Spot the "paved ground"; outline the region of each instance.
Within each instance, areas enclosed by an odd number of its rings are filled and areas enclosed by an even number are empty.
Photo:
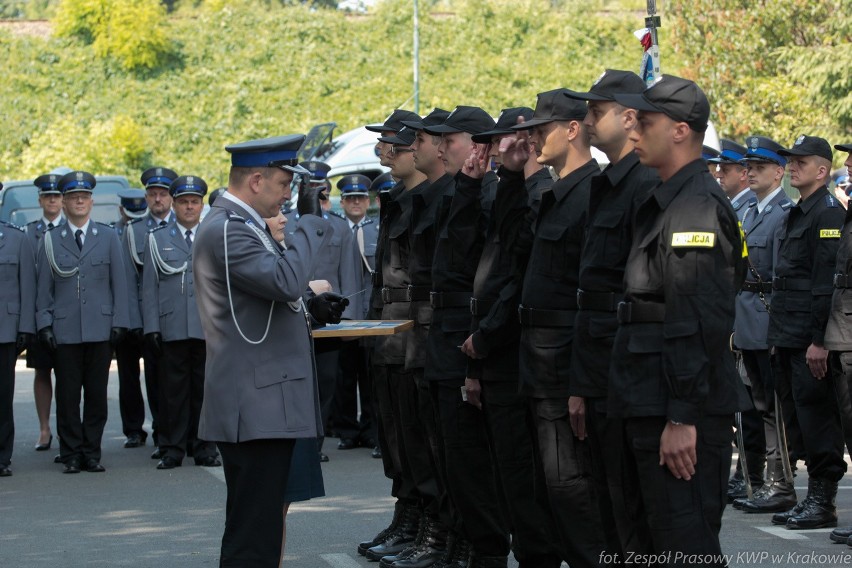
[[[48,452],[33,452],[38,430],[32,399],[32,372],[20,365],[15,398],[16,446],[13,462],[14,477],[0,479],[0,568],[119,566],[169,568],[218,565],[218,550],[224,519],[225,488],[221,469],[198,468],[186,460],[184,467],[168,471],[156,471],[150,445],[137,449],[123,449],[118,410],[117,378],[113,369],[110,381],[110,415],[103,443],[104,474],[61,475],[61,466],[52,463],[57,444]],[[356,554],[356,543],[380,530],[390,518],[393,502],[388,496],[389,483],[382,477],[380,460],[372,460],[367,449],[337,451],[331,439],[327,449],[332,461],[323,466],[327,497],[294,505],[288,518],[288,543],[284,565],[295,568],[351,568],[375,566]],[[728,508],[723,525],[723,552],[732,555],[730,566],[818,566],[827,568],[852,565],[852,548],[830,544],[826,531],[794,532],[773,528],[765,516],[745,515]],[[840,519],[852,525],[852,480],[844,478],[838,497]],[[803,498],[807,481],[801,477],[796,482]]]

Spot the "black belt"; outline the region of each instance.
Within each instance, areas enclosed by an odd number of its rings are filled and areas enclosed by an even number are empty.
[[[747,292],[762,293],[767,293],[772,292],[773,288],[773,284],[769,282],[763,282],[745,281],[742,286],[742,290]]]
[[[477,317],[482,317],[486,316],[491,309],[495,303],[494,301],[482,300],[475,298],[470,298],[470,307],[471,315]]]
[[[773,279],[773,290],[809,291],[812,287],[811,279],[800,279],[777,277]]]
[[[579,310],[588,310],[610,312],[616,312],[619,303],[622,299],[622,295],[610,292],[590,292],[579,290],[577,292],[577,303]]]
[[[551,310],[527,308],[519,306],[518,312],[521,325],[529,327],[573,327],[576,319],[577,310]]]
[[[450,292],[430,291],[430,303],[433,309],[449,308],[454,307],[469,307],[471,300],[471,293],[465,292]]]
[[[381,290],[381,298],[384,304],[388,304],[398,302],[408,302],[408,288],[399,288],[383,287]]]
[[[849,275],[837,273],[833,278],[833,285],[835,288],[844,289],[852,288],[852,279]]]
[[[665,304],[652,302],[619,302],[617,310],[617,316],[619,323],[663,322],[665,318]]]
[[[408,301],[426,301],[430,300],[430,296],[431,288],[428,286],[421,286],[409,285],[407,291],[408,289]]]

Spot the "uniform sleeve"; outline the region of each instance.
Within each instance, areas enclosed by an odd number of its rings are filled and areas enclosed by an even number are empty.
[[[39,248],[37,267],[36,322],[36,328],[39,330],[53,325],[54,297],[54,286],[52,269],[48,261],[44,245],[44,239],[42,239],[42,244]],[[45,239],[49,237],[45,233]]]
[[[812,235],[815,253],[811,276],[812,301],[811,306],[811,340],[814,345],[822,346],[831,306],[831,299],[833,291],[833,277],[840,240],[840,230],[843,224],[845,215],[843,209],[839,207],[831,207],[821,211]]]
[[[35,312],[37,279],[34,254],[29,239],[26,234],[22,234],[19,256],[19,279],[20,301],[20,312],[18,328],[19,333],[34,334],[36,330],[35,325]]]
[[[119,238],[113,231],[109,231],[110,259],[110,279],[113,298],[113,317],[112,328],[130,328],[130,297],[125,262],[122,254]],[[134,302],[135,306],[139,302]]]
[[[689,213],[674,214],[661,234],[660,252],[664,255],[666,281],[665,288],[666,317],[663,326],[663,370],[668,387],[667,419],[688,424],[696,424],[701,416],[701,410],[710,391],[711,366],[716,364],[726,348],[733,322],[734,298],[744,273],[742,245],[739,228],[732,211],[725,211],[713,198],[707,198],[704,203],[698,202]]]
[[[159,290],[158,273],[151,253],[150,244],[146,244],[143,254],[144,266],[142,274],[141,299],[141,314],[142,326],[144,334],[160,332],[159,311]]]

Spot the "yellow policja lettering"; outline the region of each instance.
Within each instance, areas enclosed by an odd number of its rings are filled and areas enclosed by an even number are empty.
[[[820,238],[823,239],[836,238],[840,238],[840,229],[820,229]]]
[[[709,232],[677,232],[672,235],[671,247],[693,247],[712,248],[715,244],[715,233]]]

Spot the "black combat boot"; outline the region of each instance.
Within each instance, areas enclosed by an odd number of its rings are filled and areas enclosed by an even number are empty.
[[[389,533],[383,541],[376,545],[367,549],[365,555],[368,560],[377,561],[386,556],[390,555],[394,555],[402,551],[415,540],[422,512],[416,506],[409,506],[404,509],[395,529]]]
[[[357,548],[358,554],[364,556],[368,549],[381,543],[395,530],[399,523],[405,507],[414,505],[409,505],[398,499],[395,504],[394,513],[391,521],[389,525],[370,540],[359,543]]]
[[[447,543],[447,548],[443,557],[431,568],[468,568],[468,562],[470,554],[470,543],[464,538],[453,532],[449,532]]]
[[[426,515],[426,525],[424,534],[422,540],[413,553],[406,558],[395,561],[391,565],[392,568],[427,568],[431,567],[439,561],[445,552],[447,544],[447,530],[436,517]]]
[[[796,505],[796,494],[793,485],[787,482],[784,476],[783,465],[780,459],[770,461],[769,477],[759,490],[755,492],[751,500],[736,499],[733,506],[748,513],[779,513],[789,510]]]
[[[841,528],[837,528],[832,531],[829,536],[831,541],[838,543],[846,543],[849,538],[852,537],[852,527],[845,527]]]
[[[382,557],[379,564],[381,568],[390,568],[394,562],[407,558],[414,554],[422,542],[425,536],[427,527],[427,518],[425,513],[420,515],[418,522],[418,529],[414,540],[408,543],[406,547],[396,554]]]
[[[748,452],[745,456],[746,463],[748,467],[748,475],[751,482],[753,494],[757,492],[764,483],[764,471],[766,463],[766,459],[765,454]],[[729,480],[727,493],[728,501],[732,503],[737,499],[747,499],[747,486],[741,469],[738,467],[735,473]]]
[[[837,517],[835,501],[838,487],[837,482],[819,478],[809,478],[808,489],[808,494],[811,499],[809,504],[799,513],[788,520],[785,525],[787,529],[813,529],[837,526]]]

